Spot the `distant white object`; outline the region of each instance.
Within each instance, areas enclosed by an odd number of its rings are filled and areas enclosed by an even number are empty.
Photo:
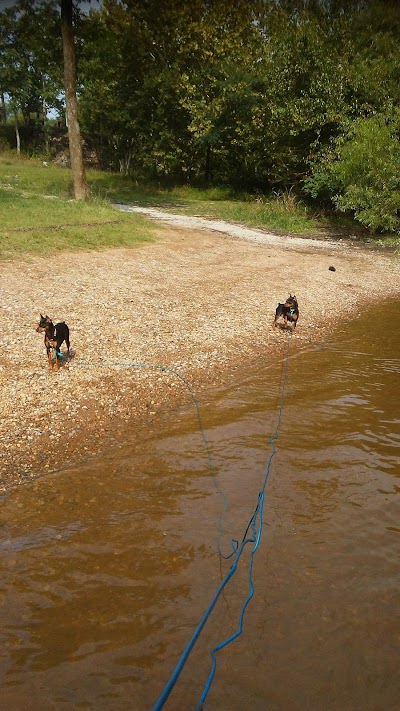
[[[48,163],[45,161],[43,161],[43,167],[47,168],[48,167]]]

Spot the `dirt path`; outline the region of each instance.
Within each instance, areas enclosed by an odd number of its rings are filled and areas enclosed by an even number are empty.
[[[122,436],[128,424],[135,424],[138,438],[145,427],[153,426],[165,408],[189,401],[187,391],[176,376],[156,368],[111,366],[116,363],[148,363],[167,366],[189,380],[201,403],[201,392],[207,386],[230,380],[234,366],[258,356],[269,359],[284,351],[285,338],[279,329],[273,331],[271,325],[276,304],[290,293],[297,293],[301,317],[290,347],[297,348],[328,337],[336,320],[354,318],[365,304],[400,294],[400,258],[324,240],[281,237],[244,228],[243,237],[237,225],[211,231],[209,221],[195,222],[190,218],[191,229],[175,226],[168,215],[169,226],[159,227],[157,242],[134,249],[63,253],[50,259],[31,258],[22,263],[0,264],[2,329],[0,340],[0,492],[42,474],[96,454]],[[34,331],[41,311],[54,319],[68,321],[74,358],[57,372],[48,372],[42,337]]]
[[[219,220],[195,216],[178,215],[152,208],[147,208],[139,205],[118,203],[114,206],[123,211],[140,213],[158,222],[162,222],[171,226],[190,230],[194,229],[215,232],[261,244],[279,247],[283,246],[288,249],[307,246],[311,241],[313,248],[328,248],[334,250],[338,247],[338,243],[332,240],[306,237],[285,236],[271,233],[261,229],[247,227]]]

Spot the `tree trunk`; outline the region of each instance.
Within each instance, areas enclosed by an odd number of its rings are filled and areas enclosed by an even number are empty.
[[[16,145],[17,153],[19,156],[20,152],[20,135],[19,130],[18,117],[17,112],[15,112],[14,119],[15,130],[16,140]]]
[[[2,123],[6,124],[7,122],[7,114],[5,100],[4,94],[5,93],[1,92],[1,109]]]
[[[87,198],[89,194],[89,189],[87,184],[82,152],[82,146],[78,116],[78,112],[76,92],[76,63],[72,16],[72,0],[61,0],[61,20],[64,62],[64,78],[66,109],[70,156],[74,188],[75,199],[81,200]]]
[[[45,83],[42,79],[43,94],[42,101],[42,122],[43,130],[45,141],[45,150],[46,154],[49,154],[49,139],[47,121],[47,109],[45,95]]]

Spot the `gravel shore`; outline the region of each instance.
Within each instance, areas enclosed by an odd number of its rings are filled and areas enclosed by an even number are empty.
[[[400,259],[396,256],[340,242],[274,236],[273,240],[260,240],[260,230],[255,230],[253,240],[248,229],[242,240],[239,229],[210,231],[211,224],[177,226],[170,219],[168,225],[157,229],[158,241],[132,249],[62,253],[50,258],[32,258],[0,265],[2,325],[0,341],[0,494],[41,475],[98,454],[121,437],[127,424],[137,426],[137,437],[161,410],[189,401],[186,387],[170,370],[174,370],[187,380],[199,398],[204,388],[223,382],[232,367],[240,362],[243,367],[257,355],[267,359],[284,350],[285,340],[281,329],[271,329],[276,304],[295,292],[299,301],[300,321],[292,340],[294,349],[328,338],[336,321],[353,319],[366,304],[398,296],[400,289]],[[40,313],[68,323],[71,333],[72,358],[58,371],[49,371],[42,336],[35,332]],[[170,369],[121,365],[148,363]]]

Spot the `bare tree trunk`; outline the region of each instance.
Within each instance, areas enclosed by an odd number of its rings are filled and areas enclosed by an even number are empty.
[[[19,130],[18,117],[17,112],[15,112],[14,119],[15,130],[16,140],[16,145],[17,153],[19,156],[20,152],[20,135]]]
[[[7,114],[5,100],[4,94],[5,93],[1,92],[1,107],[2,123],[6,124],[7,120]]]
[[[45,149],[47,155],[49,152],[49,140],[47,120],[47,109],[45,95],[45,83],[42,79],[43,94],[42,101],[42,120],[43,130],[45,141]]]
[[[64,81],[70,157],[73,178],[75,198],[79,200],[86,199],[89,194],[89,189],[87,184],[82,152],[82,147],[79,123],[78,118],[78,112],[76,92],[76,63],[72,16],[72,0],[61,0],[61,19],[64,61]]]

